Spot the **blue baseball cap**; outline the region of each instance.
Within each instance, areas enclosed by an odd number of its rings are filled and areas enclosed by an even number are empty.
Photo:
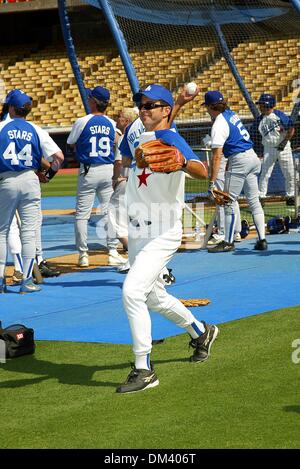
[[[99,86],[96,87],[92,89],[90,89],[86,88],[87,95],[90,97],[94,98],[99,101],[106,102],[108,102],[110,98],[110,94],[109,90],[103,87]]]
[[[224,98],[220,91],[215,90],[213,91],[209,91],[205,93],[204,99],[204,103],[202,103],[202,107],[204,105],[208,106],[214,104],[224,101]]]
[[[275,107],[276,103],[276,99],[274,95],[266,93],[262,93],[260,97],[256,104],[260,104],[267,108],[271,109],[271,108]]]
[[[134,94],[133,98],[134,102],[140,102],[142,98],[142,96],[146,96],[148,98],[152,100],[161,100],[167,103],[170,107],[174,107],[174,100],[172,94],[169,90],[162,86],[157,84],[151,84],[144,89]]]
[[[5,100],[5,104],[10,104],[10,99],[14,96],[20,96],[20,95],[25,93],[21,91],[23,90],[18,89],[14,89],[10,91],[6,96]]]
[[[23,108],[25,104],[30,103],[31,105],[32,101],[32,98],[19,89],[14,89],[16,90],[13,90],[9,93],[8,94],[6,98],[6,104],[19,108]]]

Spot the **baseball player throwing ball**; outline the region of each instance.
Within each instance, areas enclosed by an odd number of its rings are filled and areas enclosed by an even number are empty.
[[[168,294],[160,275],[161,272],[181,244],[182,230],[181,216],[184,203],[184,190],[185,172],[197,178],[207,178],[207,170],[181,136],[169,128],[169,121],[174,103],[172,95],[168,89],[153,83],[133,96],[146,131],[139,136],[139,145],[135,150],[136,166],[130,172],[126,190],[129,220],[128,252],[131,267],[123,285],[123,301],[131,329],[135,359],[135,365],[124,383],[116,389],[118,393],[128,393],[140,391],[157,386],[159,381],[149,359],[152,347],[150,311],[156,311],[186,330],[191,337],[190,344],[195,350],[190,359],[193,363],[207,360],[212,345],[218,333],[218,327],[198,321],[188,309],[176,298]]]
[[[260,108],[261,114],[255,121],[254,126],[259,132],[262,138],[262,142],[264,149],[264,154],[261,173],[259,181],[259,191],[261,199],[266,197],[269,179],[272,173],[275,164],[277,159],[285,179],[285,188],[287,200],[287,205],[294,205],[295,187],[294,168],[293,159],[290,141],[293,136],[295,131],[293,121],[286,114],[279,110],[275,109],[276,101],[274,95],[263,93],[257,102]]]
[[[39,291],[40,287],[32,282],[32,272],[36,249],[35,240],[35,232],[39,217],[41,193],[39,180],[35,172],[40,167],[42,156],[52,157],[52,164],[45,175],[49,180],[56,174],[64,159],[62,152],[46,131],[32,123],[25,120],[32,107],[31,98],[18,89],[9,99],[9,112],[10,118],[0,123],[0,249],[0,293],[4,293],[6,289],[4,275],[7,253],[7,238],[12,219],[17,209],[21,220],[21,232],[23,267],[23,279],[20,289],[20,293],[29,293]]]

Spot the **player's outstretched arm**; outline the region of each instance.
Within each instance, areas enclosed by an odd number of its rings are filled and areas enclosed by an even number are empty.
[[[206,179],[208,178],[208,174],[207,170],[205,166],[201,161],[187,160],[186,167],[185,165],[184,171],[194,178],[199,179]]]
[[[200,88],[198,86],[196,90],[192,95],[188,93],[186,85],[184,85],[183,89],[177,97],[175,104],[172,110],[170,121],[170,125],[172,123],[180,110],[184,105],[192,101],[200,92]]]

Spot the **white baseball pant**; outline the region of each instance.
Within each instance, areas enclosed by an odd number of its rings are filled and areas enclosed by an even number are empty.
[[[215,182],[216,187],[221,190],[224,190],[225,178],[225,172],[227,163],[227,159],[223,156],[222,157],[220,167],[217,178]],[[218,204],[217,209],[217,217],[218,235],[225,235],[225,210],[224,206],[219,206]],[[237,200],[234,203],[235,220],[234,233],[240,233],[241,229],[241,220],[239,204]],[[228,191],[227,187],[225,190]]]
[[[108,207],[108,234],[110,238],[121,238],[128,237],[128,229],[127,208],[125,198],[126,181],[124,180],[119,183],[115,189],[110,199]]]
[[[190,311],[176,298],[169,294],[166,290],[160,274],[181,244],[182,228],[181,222],[178,220],[172,228],[157,237],[153,239],[140,238],[135,236],[131,238],[130,233],[132,228],[130,223],[129,230],[129,259],[131,266],[123,285],[123,302],[129,321],[133,342],[133,351],[136,357],[148,355],[151,351],[152,347],[150,310],[157,312],[175,323],[180,327],[186,329],[189,333],[193,333],[191,325],[199,323]]]
[[[108,204],[112,194],[112,185],[113,165],[109,164],[91,165],[88,172],[85,176],[83,166],[81,165],[78,178],[77,191],[76,211],[75,216],[75,227],[76,247],[81,252],[87,252],[88,248],[87,239],[88,221],[91,215],[95,197],[97,197],[101,206],[101,214],[97,223],[97,234],[102,235],[101,229],[103,226],[103,233],[106,237],[107,245],[108,248],[115,248],[118,243],[118,240],[109,238],[107,234],[107,214]]]
[[[228,169],[225,174],[225,189],[229,192],[233,199],[233,202],[225,206],[225,241],[232,243],[234,234],[235,218],[234,202],[237,200],[243,189],[249,205],[253,218],[254,223],[258,234],[258,239],[265,239],[265,219],[263,210],[259,199],[258,182],[258,178],[261,168],[261,163],[255,152],[251,149],[234,155],[233,155],[228,158]]]
[[[268,183],[276,162],[278,160],[281,170],[285,179],[285,192],[288,197],[295,197],[295,182],[294,167],[292,151],[290,142],[288,142],[283,151],[278,151],[276,147],[264,146],[264,157],[263,157],[261,174],[259,180],[259,189],[260,197],[265,197],[267,193],[268,187]]]
[[[41,193],[39,180],[33,170],[26,170],[20,172],[8,171],[0,174],[0,211],[1,215],[0,220],[0,278],[3,278],[7,255],[7,239],[10,226],[16,210],[18,210],[21,221],[21,232],[22,254],[25,278],[30,278],[32,274],[32,270],[35,256],[36,245],[35,244],[35,232],[38,221]]]

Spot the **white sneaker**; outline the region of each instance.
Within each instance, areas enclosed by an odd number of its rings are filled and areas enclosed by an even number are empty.
[[[240,233],[238,232],[237,231],[234,235],[234,241],[237,242],[241,242],[241,238],[242,240]]]
[[[111,265],[120,265],[125,264],[127,263],[127,259],[121,256],[116,249],[111,249],[110,251],[109,249],[108,264]]]
[[[222,242],[223,240],[224,242],[225,236],[223,235],[213,234],[211,238],[207,243],[207,245],[216,245]]]
[[[130,265],[129,260],[124,264],[123,264],[118,268],[118,272],[121,273],[125,274],[126,273],[129,271],[130,267]]]
[[[89,261],[88,254],[86,252],[79,254],[78,266],[81,267],[89,267]]]

